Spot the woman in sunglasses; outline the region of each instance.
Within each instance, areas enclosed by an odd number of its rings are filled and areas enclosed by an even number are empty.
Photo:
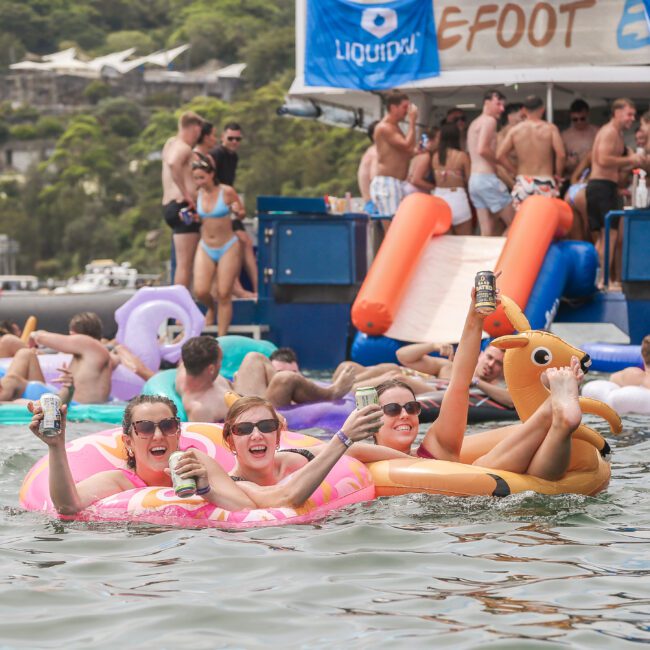
[[[142,395],[134,398],[127,405],[123,419],[123,439],[128,458],[127,463],[128,469],[118,469],[103,471],[77,483],[73,480],[65,447],[65,436],[67,406],[62,406],[61,434],[53,437],[45,437],[39,431],[39,425],[44,416],[39,402],[30,403],[29,407],[33,414],[29,429],[49,446],[50,496],[59,514],[74,515],[99,499],[124,491],[148,486],[171,487],[172,483],[168,468],[169,455],[178,449],[181,428],[174,403],[166,397],[155,395]],[[229,509],[241,509],[252,504],[217,464],[221,474],[215,469],[209,478],[197,450],[188,450],[183,457],[183,476],[196,478],[198,491],[209,491],[213,485],[219,492],[219,506]]]
[[[216,273],[216,312],[219,337],[225,335],[232,320],[232,299],[233,287],[241,269],[242,259],[241,242],[234,233],[230,216],[231,210],[239,213],[241,202],[234,189],[219,182],[212,159],[196,153],[197,157],[192,164],[192,175],[198,189],[197,212],[201,220],[201,237],[194,261],[194,287],[197,298],[206,308],[206,324],[213,325],[215,321],[215,301],[212,294],[213,282]]]

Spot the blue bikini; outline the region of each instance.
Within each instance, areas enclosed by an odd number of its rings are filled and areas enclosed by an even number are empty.
[[[215,207],[209,212],[205,212],[202,205],[202,192],[199,192],[197,203],[197,212],[201,219],[224,218],[228,216],[230,211],[223,198],[223,190],[221,190],[218,197]],[[200,244],[202,248],[208,255],[214,263],[218,263],[223,256],[238,240],[237,235],[232,235],[234,236],[222,246],[218,248],[209,247],[202,238]]]

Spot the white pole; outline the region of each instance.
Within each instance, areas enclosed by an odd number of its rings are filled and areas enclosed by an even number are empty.
[[[553,86],[552,82],[547,82],[546,87],[546,113],[547,121],[552,123],[554,115],[553,98]]]

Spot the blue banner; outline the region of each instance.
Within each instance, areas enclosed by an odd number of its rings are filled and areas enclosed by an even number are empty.
[[[376,6],[341,0],[307,0],[306,46],[305,51],[305,85],[322,86],[368,90],[390,89],[415,80],[440,75],[440,69],[432,0],[398,0]]]

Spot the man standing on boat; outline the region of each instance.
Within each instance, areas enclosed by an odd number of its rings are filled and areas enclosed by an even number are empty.
[[[505,98],[498,90],[488,90],[484,96],[483,109],[481,115],[472,122],[468,130],[467,143],[471,161],[471,173],[468,187],[471,200],[477,211],[480,230],[482,236],[500,235],[510,224],[514,215],[511,197],[505,185],[497,176],[496,140],[497,128],[497,121],[505,110]]]
[[[173,283],[183,285],[191,290],[191,279],[194,256],[199,239],[200,221],[196,213],[194,221],[187,223],[179,216],[184,207],[195,212],[196,189],[192,177],[192,150],[199,139],[204,120],[194,112],[185,112],[180,116],[177,134],[167,140],[162,151],[163,216],[167,224],[172,228],[176,267]]]
[[[540,97],[531,95],[523,103],[526,119],[512,128],[508,133],[498,149],[497,154],[498,161],[507,171],[515,173],[515,183],[512,190],[513,204],[516,211],[527,197],[534,195],[558,197],[558,183],[562,176],[566,157],[564,145],[558,128],[543,119],[545,110],[544,103]],[[517,161],[516,169],[513,169],[509,154],[514,150]]]
[[[598,131],[598,127],[589,122],[589,106],[585,100],[577,99],[572,102],[569,111],[571,125],[568,129],[564,130],[561,135],[566,150],[567,156],[565,167],[565,172],[568,178],[571,176],[584,156],[591,151],[596,135]]]
[[[374,133],[374,140],[377,151],[377,174],[372,180],[370,186],[370,195],[379,215],[394,216],[401,201],[406,196],[405,183],[409,169],[409,161],[415,154],[417,107],[409,101],[408,95],[400,92],[391,92],[386,99],[386,114],[376,127]],[[408,129],[405,137],[399,125],[408,115]]]

